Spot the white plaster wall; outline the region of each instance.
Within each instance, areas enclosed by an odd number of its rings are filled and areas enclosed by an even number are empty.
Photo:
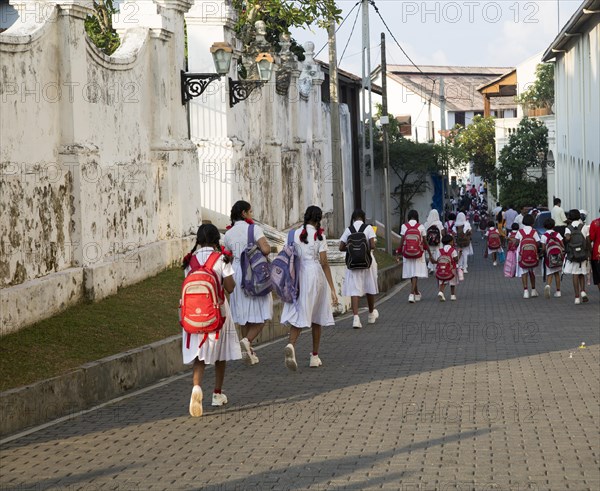
[[[45,6],[54,14],[50,19],[33,16],[19,20],[0,36],[3,96],[0,123],[2,127],[0,225],[0,286],[2,290],[2,335],[48,316],[85,297],[97,299],[116,292],[118,288],[156,273],[180,257],[182,238],[193,232],[200,221],[200,206],[197,190],[199,171],[195,148],[187,138],[186,112],[180,98],[179,70],[183,67],[183,12],[186,2],[160,5],[150,0],[140,1],[140,18],[121,29],[121,47],[110,57],[103,54],[86,38],[83,21],[90,12],[89,5],[65,0]],[[43,283],[46,292],[41,303],[39,293]]]
[[[600,25],[596,24],[587,32],[577,37],[575,44],[565,53],[557,57],[555,68],[555,78],[556,100],[555,104],[557,152],[555,153],[556,163],[555,175],[556,195],[561,198],[565,209],[575,208],[587,210],[592,218],[597,216],[600,205],[600,142],[600,84]]]

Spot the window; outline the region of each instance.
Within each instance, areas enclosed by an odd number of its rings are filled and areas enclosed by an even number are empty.
[[[455,112],[454,115],[455,121],[454,119],[455,125],[458,124],[459,124],[464,127],[465,127],[465,113],[464,111],[462,112]]]
[[[474,116],[482,116],[482,117],[484,116],[484,112],[482,111],[475,111],[474,114]]]

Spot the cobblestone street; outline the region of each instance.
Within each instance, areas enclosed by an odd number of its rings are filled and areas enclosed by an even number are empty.
[[[408,305],[406,287],[379,305],[380,318],[376,325],[367,325],[361,330],[352,330],[350,317],[323,331],[321,355],[324,366],[309,370],[310,335],[302,335],[297,351],[299,372],[289,373],[283,365],[283,340],[258,349],[261,363],[253,368],[232,362],[227,371],[224,389],[231,403],[224,409],[209,407],[214,373],[208,370],[203,384],[205,416],[195,419],[187,415],[192,373],[180,376],[98,409],[2,443],[0,489],[137,490],[157,489],[258,490],[335,490],[390,489],[406,491],[502,490],[521,491],[600,490],[599,451],[599,295],[596,286],[589,287],[590,303],[574,306],[570,277],[565,276],[563,298],[522,299],[520,281],[503,279],[502,269],[481,258],[479,246],[464,282],[457,288],[458,302],[439,303],[433,278],[421,282],[422,302]]]

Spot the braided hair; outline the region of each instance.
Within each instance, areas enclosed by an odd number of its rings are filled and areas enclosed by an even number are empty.
[[[221,250],[220,243],[220,233],[216,226],[212,224],[203,224],[198,228],[196,242],[190,253],[183,258],[182,269],[186,269],[188,267],[194,253],[198,247],[212,247],[216,250]],[[230,260],[227,255],[222,255],[223,261],[227,264]]]
[[[233,206],[230,213],[231,225],[233,226],[236,221],[243,220],[242,213],[251,210],[251,204],[243,200],[238,200]]]
[[[316,224],[317,234],[318,240],[322,241],[323,239],[321,228],[322,211],[318,206],[310,205],[306,210],[304,216],[303,229],[300,235],[300,239],[302,243],[308,244],[308,233],[306,229],[308,222],[312,222]]]

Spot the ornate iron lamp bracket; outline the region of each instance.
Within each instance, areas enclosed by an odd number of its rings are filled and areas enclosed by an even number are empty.
[[[256,80],[250,80],[234,81],[229,77],[229,103],[231,108],[238,103],[247,99],[250,95],[256,88],[260,88],[267,83],[266,81]]]
[[[182,70],[181,73],[181,90],[182,104],[186,104],[190,100],[201,95],[212,81],[219,79],[221,75],[214,73],[189,73]]]

